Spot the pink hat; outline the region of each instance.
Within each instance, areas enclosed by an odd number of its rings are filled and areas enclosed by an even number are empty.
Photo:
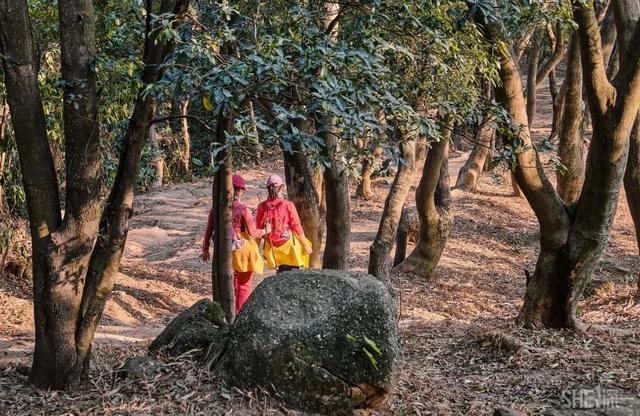
[[[266,186],[269,187],[271,186],[278,187],[284,184],[280,176],[279,176],[275,174],[269,177],[266,182]]]
[[[245,180],[242,176],[238,175],[233,175],[232,180],[233,185],[234,189],[239,189],[246,190],[246,182]]]

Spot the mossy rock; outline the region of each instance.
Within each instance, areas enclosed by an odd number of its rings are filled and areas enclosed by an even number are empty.
[[[146,356],[142,356],[140,357],[132,357],[127,359],[124,364],[117,369],[115,373],[117,379],[149,380],[154,378],[159,373],[166,369],[166,365],[165,365],[154,358]]]
[[[292,408],[326,414],[351,414],[355,409],[375,407],[383,403],[395,384],[399,354],[394,301],[383,282],[369,275],[343,271],[307,270],[282,273],[264,280],[258,287],[244,306],[232,329],[229,343],[216,368],[227,382],[242,388],[264,388],[270,390]]]
[[[158,336],[149,347],[149,352],[155,355],[161,353],[170,357],[175,357],[190,352],[198,356],[210,349],[222,349],[224,344],[227,330],[223,311],[220,304],[209,299],[202,299],[176,317]]]

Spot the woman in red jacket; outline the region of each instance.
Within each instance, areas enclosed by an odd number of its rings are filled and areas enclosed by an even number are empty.
[[[264,253],[268,266],[280,272],[309,266],[309,256],[312,252],[312,245],[305,237],[295,205],[281,196],[284,185],[282,179],[277,175],[273,175],[268,178],[266,185],[269,194],[267,200],[259,204],[257,210],[257,227],[265,231],[265,244]]]
[[[255,240],[262,237],[263,231],[256,227],[251,211],[239,201],[246,188],[246,181],[239,175],[234,175],[232,179],[234,190],[234,198],[232,208],[232,228],[231,237],[233,241],[233,261],[235,296],[235,308],[237,314],[250,295],[253,272],[263,273],[263,260],[259,253],[258,246]],[[202,244],[202,260],[206,263],[210,258],[209,247],[214,228],[214,213],[212,208],[209,213],[207,226]]]

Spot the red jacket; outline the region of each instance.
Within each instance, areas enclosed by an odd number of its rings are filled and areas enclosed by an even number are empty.
[[[238,201],[234,201],[232,207],[232,224],[231,239],[237,239],[242,232],[246,232],[253,238],[259,238],[263,236],[263,231],[257,228],[250,209]],[[215,218],[213,208],[211,208],[209,212],[207,227],[204,236],[205,248],[209,248],[209,243],[215,227]]]
[[[272,245],[278,247],[285,243],[290,237],[290,231],[294,232],[299,238],[304,238],[304,234],[295,205],[290,201],[280,198],[275,198],[264,201],[258,205],[256,222],[259,229],[264,229],[268,222],[271,228],[271,232],[266,238]]]

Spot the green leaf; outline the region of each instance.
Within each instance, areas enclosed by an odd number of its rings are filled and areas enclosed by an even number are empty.
[[[364,340],[370,348],[374,351],[380,356],[382,356],[382,352],[376,342],[365,336],[363,336]]]
[[[377,362],[376,358],[365,348],[363,346],[362,350],[365,354],[375,369],[378,369]]]

